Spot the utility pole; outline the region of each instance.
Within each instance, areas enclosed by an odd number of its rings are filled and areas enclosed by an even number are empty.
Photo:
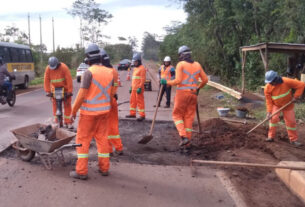
[[[43,61],[41,60],[43,60],[42,55],[43,52],[42,47],[42,30],[41,21],[41,17],[39,14],[40,28],[40,53],[41,51],[40,57],[41,65]]]
[[[31,46],[31,38],[30,25],[30,15],[28,12],[28,32],[29,44],[30,48]]]
[[[53,54],[55,51],[55,42],[54,29],[54,19],[52,16],[52,25],[53,39]]]

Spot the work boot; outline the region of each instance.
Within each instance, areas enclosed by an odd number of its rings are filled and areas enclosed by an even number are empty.
[[[181,143],[180,141],[179,146],[183,146],[189,144],[190,140],[189,139],[185,137],[181,137]]]
[[[185,146],[184,149],[184,154],[186,155],[190,155],[191,153],[191,146]]]
[[[142,117],[142,116],[138,118],[137,121],[141,121],[145,120],[145,117]]]
[[[168,105],[164,106],[164,108],[171,108],[169,107],[171,106]]]
[[[109,171],[104,171],[103,173],[103,171],[99,169],[99,174],[100,172],[102,176],[108,176],[109,175]]]
[[[123,155],[123,153],[124,155],[123,150],[115,150],[115,154],[119,156]]]
[[[87,180],[88,179],[88,175],[81,175],[79,174],[75,171],[70,171],[69,176],[73,178],[83,180]]]
[[[303,144],[297,141],[291,141],[291,144],[295,147],[299,147],[303,146]]]
[[[136,118],[136,116],[134,115],[127,115],[124,117],[129,118]]]
[[[274,139],[273,138],[269,138],[269,137],[264,140],[267,142],[274,142]]]
[[[157,106],[157,105],[153,105],[153,107],[157,107]],[[160,106],[159,104],[158,107],[160,107]]]

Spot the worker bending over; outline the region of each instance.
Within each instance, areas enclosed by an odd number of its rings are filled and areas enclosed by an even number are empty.
[[[271,115],[273,113],[286,104],[292,100],[294,101],[298,99],[303,93],[305,85],[303,82],[293,79],[278,76],[277,72],[271,70],[265,73],[265,82],[266,84],[264,92],[266,98],[267,116],[268,119]],[[296,129],[296,124],[294,108],[294,104],[292,103],[283,109],[283,113],[287,131],[291,144],[298,147],[303,145],[297,141],[298,137]],[[268,138],[265,140],[268,142],[273,142],[276,134],[276,127],[279,121],[280,113],[279,113],[272,117],[269,123],[269,127]],[[296,89],[294,95],[292,93],[292,89]]]
[[[101,65],[102,62],[99,47],[95,44],[90,44],[85,51],[90,68],[83,74],[81,86],[76,99],[73,105],[72,114],[72,119],[75,119],[78,110],[80,109],[80,114],[76,139],[76,144],[82,144],[82,146],[77,148],[77,157],[76,170],[70,172],[70,177],[81,179],[88,179],[88,162],[90,142],[93,137],[95,138],[97,146],[99,171],[103,176],[107,176],[109,169],[109,145],[107,137],[108,137],[108,119],[111,108],[111,100],[114,95],[114,78],[112,69]]]
[[[191,50],[186,46],[181,46],[178,50],[179,57],[179,61],[176,67],[176,76],[174,80],[167,81],[166,79],[161,79],[160,83],[163,85],[177,85],[177,89],[175,99],[174,107],[172,117],[181,138],[180,146],[184,147],[184,151],[186,154],[190,153],[190,143],[192,132],[192,125],[196,111],[197,101],[197,96],[200,88],[204,87],[204,85],[209,81],[203,69],[199,63],[192,60],[191,55]],[[202,81],[198,86],[199,81],[198,81],[200,77]]]
[[[159,68],[159,75],[160,79],[164,79],[168,81],[173,80],[175,77],[175,69],[171,64],[171,58],[168,56],[167,55],[164,59],[163,65]],[[170,108],[171,94],[171,86],[169,85],[165,85],[162,89],[160,96],[160,102],[161,103],[164,93],[166,93],[166,99],[167,99],[165,108]],[[160,86],[159,90],[161,90],[161,83]],[[159,103],[159,108],[160,106],[160,104]],[[154,107],[156,106],[155,104]]]
[[[52,97],[53,109],[53,114],[55,122],[55,123],[59,123],[58,122],[56,114],[56,101],[54,96],[55,88],[64,88],[65,97],[64,104],[64,124],[66,128],[72,129],[73,127],[71,123],[71,109],[72,111],[71,105],[73,88],[72,77],[69,69],[64,63],[57,61],[59,60],[55,57],[50,57],[48,61],[48,65],[45,70],[44,79],[44,88],[46,92],[46,96],[51,97]]]
[[[111,109],[109,113],[108,135],[109,147],[109,154],[113,153],[113,146],[115,149],[115,153],[118,155],[123,155],[123,147],[119,131],[118,109],[117,99],[118,99],[117,93],[118,83],[118,73],[116,69],[110,64],[110,59],[107,53],[102,49],[100,49],[101,61],[103,66],[112,70],[113,70],[114,84],[113,90],[114,96],[111,97]]]
[[[142,122],[145,118],[145,113],[144,92],[144,84],[146,80],[146,70],[142,64],[141,55],[140,53],[135,53],[133,56],[132,60],[135,67],[133,70],[132,79],[132,85],[129,91],[130,95],[131,93],[130,100],[130,114],[125,117],[128,118],[136,118],[136,110],[138,110],[140,116],[137,120]]]

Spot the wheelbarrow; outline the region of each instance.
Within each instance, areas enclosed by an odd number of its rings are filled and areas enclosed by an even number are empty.
[[[21,160],[29,162],[34,158],[36,153],[39,157],[46,169],[50,170],[53,168],[52,165],[55,154],[57,159],[63,166],[65,164],[63,152],[63,149],[67,148],[76,147],[80,147],[82,144],[69,144],[69,142],[77,135],[73,132],[71,132],[61,128],[56,128],[55,137],[56,137],[55,141],[40,140],[31,135],[36,132],[42,127],[46,127],[48,125],[41,124],[37,123],[39,124],[35,124],[19,128],[11,130],[12,134],[19,140],[13,144],[12,147],[17,150],[17,153]]]

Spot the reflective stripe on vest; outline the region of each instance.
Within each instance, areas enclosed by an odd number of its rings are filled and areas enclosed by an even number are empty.
[[[51,83],[56,83],[61,82],[65,80],[65,78],[60,78],[62,79],[55,79],[51,80]]]
[[[181,82],[181,84],[185,85],[187,86],[178,87],[177,90],[193,89],[197,89],[197,87],[196,86],[192,86],[193,84],[197,84],[198,82],[198,81],[195,77],[195,75],[199,74],[202,71],[200,70],[199,70],[195,72],[192,74],[189,72],[183,69],[183,71],[188,77],[187,79]],[[190,80],[193,79],[193,81]]]
[[[110,94],[108,94],[107,90],[112,86],[113,82],[113,80],[104,88],[99,82],[94,79],[92,79],[92,83],[98,87],[101,91],[100,93],[96,95],[93,99],[89,100],[84,100],[84,103],[91,104],[95,104],[110,103],[111,99]],[[109,106],[99,107],[88,107],[82,106],[81,108],[82,110],[91,111],[106,111],[111,109],[111,108],[110,104]],[[98,100],[99,98],[103,96],[104,94],[106,97],[106,99]]]
[[[98,157],[107,158],[111,157],[110,156],[109,153],[98,153]]]
[[[139,76],[132,76],[132,79],[141,79],[141,77]]]
[[[272,96],[272,99],[275,100],[282,98],[290,94],[291,90],[290,88],[288,91],[288,92],[285,93],[277,96]]]

